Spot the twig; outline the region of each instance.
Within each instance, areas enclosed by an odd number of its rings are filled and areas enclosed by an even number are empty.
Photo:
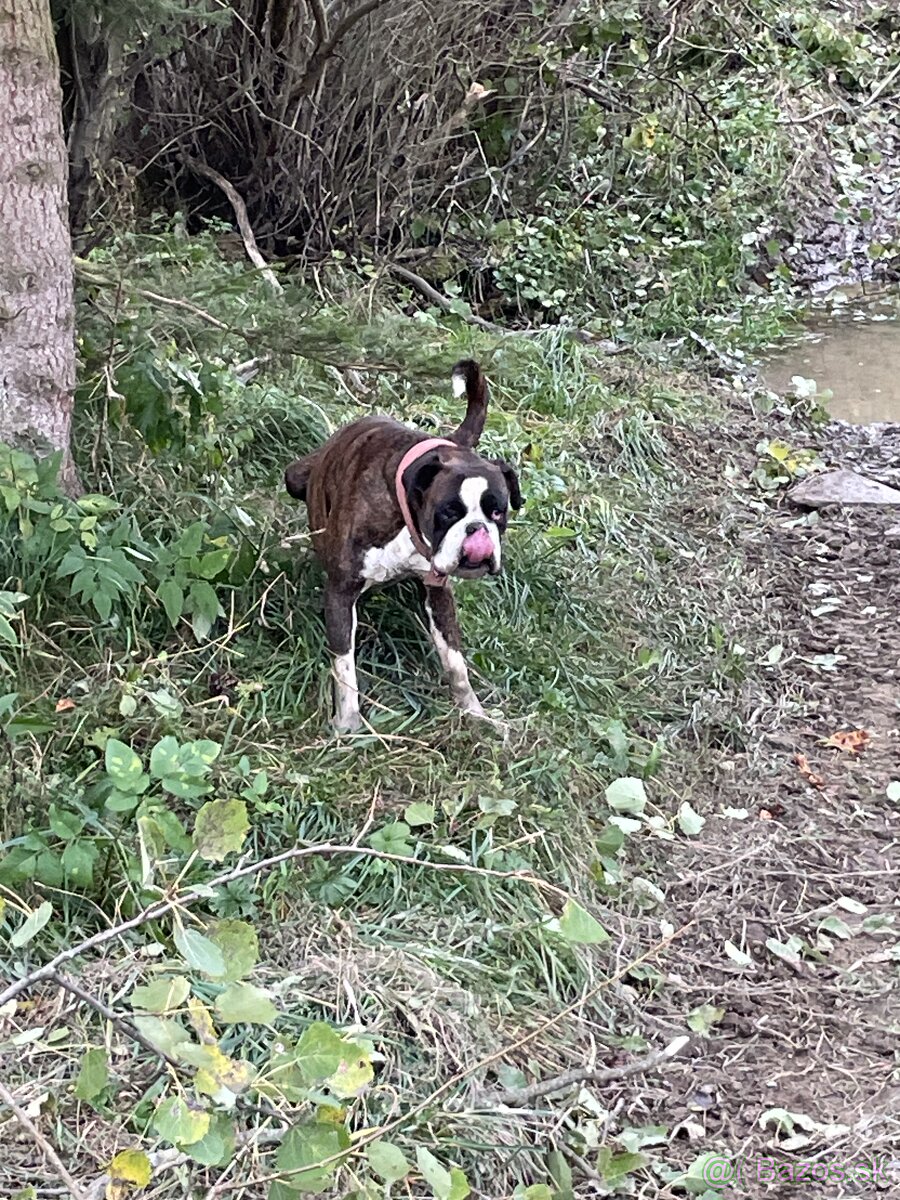
[[[467,873],[487,877],[523,882],[566,901],[570,896],[562,889],[530,873],[515,871],[499,871],[456,862],[434,862],[409,856],[388,853],[369,847],[326,843],[294,848],[262,860],[237,867],[182,895],[174,892],[129,919],[102,931],[59,953],[51,961],[11,984],[0,995],[0,1007],[23,991],[40,982],[53,979],[62,965],[150,921],[156,920],[174,909],[182,910],[209,898],[210,890],[244,878],[268,871],[286,862],[313,856],[355,855],[454,873]]]
[[[187,166],[197,174],[209,179],[223,192],[234,210],[242,240],[249,258],[257,268],[273,293],[282,293],[282,287],[275,274],[268,265],[260,252],[249,218],[244,200],[230,182],[216,170],[184,153],[183,158]]]
[[[69,992],[91,1007],[107,1020],[116,1026],[128,1037],[173,1067],[179,1067],[178,1061],[157,1048],[152,1042],[145,1038],[127,1018],[118,1014],[98,998],[94,996],[69,977],[55,971],[47,977],[50,982],[56,983],[59,987]]]
[[[19,1123],[32,1137],[37,1145],[52,1165],[57,1176],[68,1188],[74,1200],[92,1200],[72,1178],[57,1152],[27,1114],[19,1105],[12,1094],[0,1079],[0,1099],[12,1112]]]
[[[395,263],[391,263],[386,265],[389,272],[408,283],[433,303],[446,312],[453,311],[451,301],[420,276],[405,267]],[[461,314],[464,321],[469,324],[497,335],[507,336],[517,333],[521,336],[528,336],[520,331],[506,329],[491,322],[473,313]]]
[[[610,986],[620,981],[638,966],[652,959],[687,932],[695,923],[691,920],[649,948],[636,958],[589,989],[578,998],[531,1031],[480,1060],[463,1068],[435,1089],[423,1100],[399,1116],[382,1125],[372,1127],[353,1143],[353,1153],[357,1154],[374,1141],[382,1139],[408,1123],[421,1113],[431,1108],[439,1098],[476,1072],[483,1070],[535,1040]],[[341,1161],[347,1152],[341,1151],[311,1165],[265,1175],[239,1183],[228,1183],[221,1190],[234,1190],[286,1178],[301,1171],[320,1169]]]
[[[540,1097],[568,1088],[575,1084],[585,1082],[601,1085],[624,1079],[653,1070],[662,1063],[679,1054],[690,1042],[689,1036],[683,1035],[676,1038],[666,1047],[652,1052],[623,1066],[603,1069],[585,1068],[576,1068],[549,1079],[540,1081],[520,1089],[511,1089],[485,1097],[485,1103],[510,1107],[521,1107]]]

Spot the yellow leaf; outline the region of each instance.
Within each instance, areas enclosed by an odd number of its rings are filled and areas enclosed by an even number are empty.
[[[180,1056],[198,1067],[195,1083],[198,1091],[205,1095],[216,1096],[223,1088],[237,1095],[246,1090],[255,1076],[255,1070],[249,1062],[229,1058],[216,1044],[212,1046],[196,1047],[193,1053]]]
[[[189,1020],[204,1045],[216,1045],[217,1037],[210,1012],[202,1002],[193,996],[188,999]]]
[[[784,462],[791,453],[790,447],[784,443],[778,440],[772,440],[768,446],[768,452],[773,459],[778,462]]]
[[[143,1151],[131,1149],[118,1152],[108,1165],[107,1170],[109,1177],[105,1192],[106,1200],[124,1200],[132,1190],[142,1189],[149,1184],[152,1173],[152,1167],[149,1159]]]

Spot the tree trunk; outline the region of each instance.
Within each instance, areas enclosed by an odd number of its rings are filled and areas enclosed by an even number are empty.
[[[73,269],[66,194],[67,163],[62,124],[59,70],[48,0],[4,0],[0,6],[0,204],[0,440],[38,457],[62,450],[61,484],[72,493],[79,487],[69,446],[75,371]]]

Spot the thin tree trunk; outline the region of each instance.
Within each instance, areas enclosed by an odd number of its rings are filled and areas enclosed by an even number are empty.
[[[0,8],[0,188],[0,440],[36,456],[63,450],[61,481],[66,490],[77,493],[78,485],[69,445],[75,371],[73,269],[66,194],[67,164],[63,135],[59,70],[48,0],[4,0]]]

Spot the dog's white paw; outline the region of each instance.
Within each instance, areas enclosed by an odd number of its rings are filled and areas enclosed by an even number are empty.
[[[363,728],[363,722],[360,713],[354,710],[336,714],[332,721],[332,727],[336,735],[345,735],[357,733]]]

